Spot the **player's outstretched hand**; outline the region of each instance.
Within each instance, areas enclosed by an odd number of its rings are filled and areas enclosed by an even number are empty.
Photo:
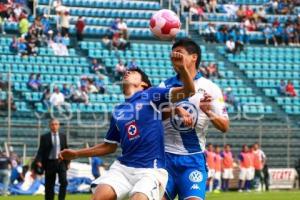
[[[212,97],[208,94],[206,93],[205,92],[203,97],[200,101],[200,108],[203,112],[207,114],[210,110],[211,112],[212,106],[211,108]]]
[[[180,107],[176,107],[175,112],[178,116],[182,118],[183,123],[185,127],[193,127],[193,120],[191,114],[185,110],[186,109]]]
[[[184,55],[182,53],[176,52],[172,52],[171,55],[171,60],[173,64],[174,68],[177,73],[180,73],[185,68],[187,63],[186,64],[186,59]]]
[[[59,157],[59,159],[64,160],[72,160],[77,158],[77,154],[75,150],[69,149],[64,149],[64,150],[60,152]]]

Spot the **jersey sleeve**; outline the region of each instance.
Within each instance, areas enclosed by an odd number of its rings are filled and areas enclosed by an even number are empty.
[[[149,98],[150,102],[151,101],[158,107],[161,105],[159,104],[165,103],[170,101],[170,96],[172,88],[167,88],[153,87],[149,89],[148,88],[147,94]]]
[[[213,90],[211,95],[213,99],[212,102],[212,109],[214,113],[220,116],[223,116],[228,118],[228,115],[224,99],[221,89],[216,85],[214,83],[214,87],[212,87]]]
[[[120,133],[116,124],[116,122],[114,118],[112,117],[111,116],[110,127],[108,131],[104,140],[105,142],[110,143],[120,143]]]

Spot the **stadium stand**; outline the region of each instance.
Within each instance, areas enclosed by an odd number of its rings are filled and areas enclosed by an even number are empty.
[[[50,47],[42,47],[38,48],[37,56],[28,56],[22,57],[11,52],[9,46],[12,41],[12,36],[17,34],[18,26],[17,22],[5,22],[5,30],[10,33],[6,36],[1,35],[0,42],[0,72],[4,81],[8,80],[9,70],[12,87],[12,91],[17,110],[12,115],[11,143],[27,143],[27,155],[33,156],[36,152],[38,137],[46,128],[46,121],[51,115],[41,101],[43,95],[42,91],[32,92],[26,84],[31,73],[41,74],[41,82],[51,86],[51,91],[56,86],[62,88],[64,83],[71,85],[77,85],[83,75],[89,77],[98,77],[95,73],[90,70],[91,58],[101,59],[108,72],[103,79],[106,90],[106,94],[89,94],[89,103],[69,103],[66,113],[53,113],[55,117],[64,114],[63,127],[70,137],[71,144],[86,143],[94,144],[104,136],[107,127],[101,114],[111,112],[114,105],[124,100],[120,86],[114,80],[114,69],[120,58],[125,64],[136,58],[137,65],[143,69],[149,74],[154,85],[158,85],[163,80],[174,75],[169,58],[170,43],[159,41],[153,38],[148,27],[148,21],[153,12],[168,6],[167,2],[161,6],[158,1],[105,1],[63,0],[63,5],[68,7],[70,15],[70,33],[74,36],[76,30],[74,26],[79,15],[84,17],[87,26],[84,33],[86,39],[75,46],[71,46],[68,50],[68,56],[57,56]],[[202,52],[202,66],[206,66],[213,62],[217,65],[221,78],[212,78],[225,92],[229,87],[241,106],[241,111],[232,105],[228,104],[228,111],[233,120],[231,132],[223,137],[213,129],[209,129],[208,141],[217,144],[229,143],[233,145],[233,149],[236,153],[244,142],[250,144],[259,140],[269,159],[269,166],[280,167],[286,166],[288,162],[292,165],[299,156],[300,148],[297,142],[300,135],[295,129],[299,128],[300,101],[299,97],[293,97],[279,96],[277,89],[280,79],[289,80],[293,82],[297,95],[300,95],[300,49],[296,47],[285,46],[273,47],[257,44],[251,42],[261,42],[264,38],[262,31],[255,31],[250,34],[250,45],[246,45],[242,53],[233,55],[226,53],[224,45],[207,43],[201,36],[208,23],[234,25],[238,25],[236,18],[229,18],[221,4],[218,4],[218,13],[205,13],[206,17],[202,22],[191,20],[189,33],[182,29],[178,37],[183,37],[189,35],[200,44]],[[107,49],[100,41],[100,37],[105,36],[108,32],[109,28],[116,18],[123,18],[129,27],[130,43],[130,48],[124,51]],[[56,23],[54,10],[49,11],[49,0],[39,0],[38,14],[49,14],[52,26]],[[7,112],[1,111],[0,118],[0,123],[4,127],[0,134],[1,141],[6,138],[7,128]],[[237,0],[236,4],[249,4],[253,8],[257,8],[263,3],[267,3],[267,0]],[[272,22],[276,16],[281,22],[285,22],[290,16],[295,20],[297,14],[281,15],[267,14],[267,20]],[[0,100],[7,100],[7,92],[0,91]],[[181,12],[183,25],[186,25],[184,19],[189,16],[188,12]],[[174,1],[174,9],[181,9],[178,1]],[[300,13],[299,7],[294,9],[294,13]],[[17,153],[23,150],[19,147],[15,147]],[[285,130],[289,130],[289,141]],[[287,116],[290,122],[285,125]],[[288,153],[287,144],[292,150]],[[289,161],[281,158],[286,157]]]

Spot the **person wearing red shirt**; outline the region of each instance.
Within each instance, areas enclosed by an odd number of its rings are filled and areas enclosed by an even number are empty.
[[[214,177],[215,173],[215,165],[216,159],[213,145],[212,144],[208,144],[207,151],[206,149],[205,153],[208,169],[208,174],[207,187],[208,191],[212,191],[213,185],[213,181],[212,181]]]
[[[245,11],[245,15],[247,19],[248,17],[250,19],[253,15],[254,13],[252,9],[248,6],[247,6]]]
[[[220,192],[221,178],[221,173],[222,159],[221,154],[220,156],[221,150],[220,148],[217,144],[215,147],[215,167],[214,184],[214,191],[215,193],[219,193]]]
[[[233,173],[233,155],[231,151],[231,148],[229,144],[227,144],[224,146],[224,150],[221,152],[222,162],[222,187],[223,191],[228,191],[229,185],[229,180],[234,178]]]
[[[296,93],[293,83],[290,81],[289,80],[286,86],[286,94],[289,96],[293,97],[297,96]]]
[[[79,17],[76,23],[76,29],[77,37],[77,41],[82,41],[83,39],[83,32],[85,27],[85,23],[82,16],[79,16]]]

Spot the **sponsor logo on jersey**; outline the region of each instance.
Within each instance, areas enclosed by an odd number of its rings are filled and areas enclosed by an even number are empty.
[[[203,180],[203,176],[201,172],[197,170],[195,170],[191,172],[189,176],[189,180],[193,182],[198,183],[202,181]]]
[[[200,188],[197,184],[193,184],[191,188],[189,189],[194,190],[200,190]]]
[[[178,115],[172,116],[171,115],[170,121],[171,119],[171,123],[174,129],[181,132],[188,132],[192,131],[197,123],[198,117],[198,111],[195,105],[187,101],[184,101],[177,104],[177,106],[184,108],[192,117],[193,123],[192,127],[185,127],[182,120]]]
[[[128,122],[125,127],[127,131],[127,135],[130,141],[131,140],[132,140],[140,137],[138,128],[137,127],[136,122],[134,121],[130,121],[132,122]]]
[[[136,109],[136,111],[140,111],[143,107],[143,104],[139,103],[137,103],[135,107]]]

